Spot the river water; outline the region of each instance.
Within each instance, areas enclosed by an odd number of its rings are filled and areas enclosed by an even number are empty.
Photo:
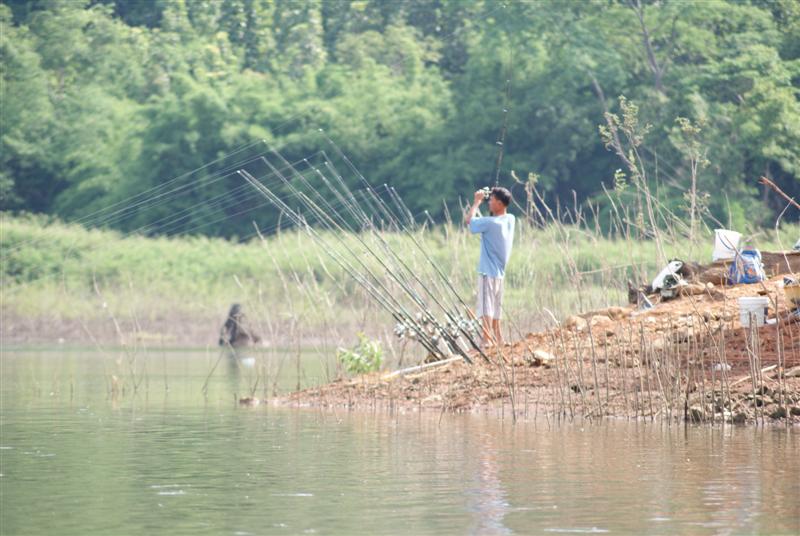
[[[200,353],[155,353],[140,367],[138,392],[109,396],[110,374],[125,374],[127,358],[90,352],[2,352],[0,454],[0,534],[116,535],[175,534],[621,534],[800,534],[800,435],[797,430],[729,427],[713,429],[620,422],[550,426],[546,421],[513,424],[496,416],[303,410],[268,407],[239,408],[233,394],[247,392],[254,384],[255,373],[224,363],[214,371],[205,397],[201,388],[217,356]],[[320,382],[325,373],[319,359],[302,355],[300,367],[289,357],[274,388],[282,392],[296,385],[298,368],[304,385]]]

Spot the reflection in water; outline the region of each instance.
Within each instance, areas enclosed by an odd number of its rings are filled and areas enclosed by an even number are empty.
[[[474,513],[473,517],[476,523],[470,530],[470,534],[510,534],[511,530],[504,525],[504,519],[509,507],[500,477],[494,435],[483,433],[477,437],[476,445],[469,445],[471,451],[477,452],[477,465],[474,469],[473,479],[475,486],[467,490],[467,510]]]
[[[248,355],[246,349],[236,349],[232,348],[225,352],[227,389],[234,397],[237,400],[243,397],[254,397],[258,388],[261,378],[258,373],[257,363],[256,358]]]
[[[150,368],[149,387],[111,403],[101,355],[5,354],[3,360],[0,448],[0,512],[3,534],[51,534],[80,535],[134,533],[243,534],[295,534],[307,532],[343,534],[520,534],[543,533],[706,534],[750,533],[793,534],[800,532],[800,440],[793,430],[740,428],[711,429],[614,422],[591,426],[567,425],[552,429],[544,423],[511,424],[490,416],[367,413],[238,408],[231,398],[250,387],[258,374],[229,360],[213,377],[205,400],[200,389],[217,355],[173,354]],[[296,377],[287,377],[284,385],[294,385]]]
[[[227,352],[225,357],[227,366],[226,368],[227,372],[227,378],[229,391],[238,397],[241,392],[240,383],[241,385],[241,367],[238,356],[235,350]]]

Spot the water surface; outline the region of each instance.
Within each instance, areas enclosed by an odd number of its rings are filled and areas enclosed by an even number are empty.
[[[233,397],[252,390],[257,372],[223,362],[212,375],[206,397],[200,390],[217,356],[204,353],[153,353],[136,394],[109,396],[110,373],[125,375],[125,360],[92,352],[4,352],[2,359],[2,425],[0,441],[0,533],[82,535],[141,534],[585,534],[800,534],[800,443],[797,432],[783,429],[669,427],[621,422],[589,426],[573,425],[549,426],[547,422],[512,424],[492,416],[354,412],[237,407]],[[324,381],[324,362],[307,354],[298,368],[294,357],[288,357],[275,382],[268,378],[268,391],[294,388],[299,368],[301,385]]]

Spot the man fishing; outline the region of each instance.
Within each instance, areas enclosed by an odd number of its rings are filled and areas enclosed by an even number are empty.
[[[478,283],[476,316],[481,319],[483,330],[482,338],[484,346],[489,347],[492,343],[502,346],[503,342],[500,323],[501,317],[505,270],[512,251],[515,223],[515,217],[506,211],[511,201],[511,192],[505,188],[495,186],[488,195],[489,199],[488,203],[491,216],[482,217],[478,215],[479,207],[487,195],[485,190],[477,190],[474,195],[474,201],[466,216],[465,222],[469,225],[471,233],[481,235],[480,256],[478,266]]]

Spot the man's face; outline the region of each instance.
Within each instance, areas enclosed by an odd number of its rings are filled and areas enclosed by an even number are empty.
[[[490,195],[488,203],[489,209],[491,213],[496,214],[504,209],[505,205],[493,195]]]

